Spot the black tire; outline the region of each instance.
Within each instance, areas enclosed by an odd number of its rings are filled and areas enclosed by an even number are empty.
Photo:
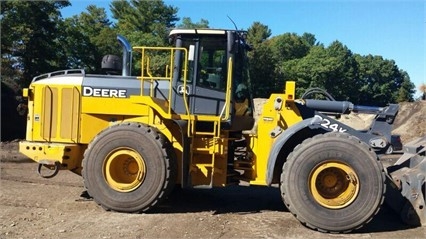
[[[357,138],[344,133],[337,133],[333,132],[315,136],[306,140],[294,149],[283,166],[280,189],[283,201],[291,213],[303,224],[310,228],[324,232],[348,232],[360,228],[371,220],[378,212],[384,200],[385,187],[385,174],[383,168],[376,155],[368,146]]]
[[[101,132],[89,145],[84,154],[82,175],[84,180],[84,184],[88,192],[98,204],[107,210],[132,213],[143,212],[147,211],[160,202],[170,193],[175,183],[176,175],[176,162],[172,148],[168,141],[153,129],[149,127],[136,123],[124,123],[112,126]]]

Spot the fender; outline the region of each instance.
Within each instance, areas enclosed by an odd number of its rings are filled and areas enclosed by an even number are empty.
[[[268,162],[266,174],[266,182],[269,187],[272,183],[274,168],[276,161],[276,160],[281,149],[292,136],[301,130],[307,127],[311,126],[311,128],[315,128],[320,127],[320,125],[322,121],[323,120],[317,117],[313,117],[304,120],[290,127],[277,137],[276,141],[275,141],[268,158]],[[316,125],[318,127],[312,127],[312,125]]]

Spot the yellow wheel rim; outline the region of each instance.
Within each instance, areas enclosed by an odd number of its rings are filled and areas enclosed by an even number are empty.
[[[142,183],[145,177],[146,173],[146,168],[145,163],[141,155],[135,151],[129,148],[118,148],[109,153],[107,156],[103,166],[105,179],[109,186],[113,189],[120,192],[129,192],[134,190],[139,187]]]
[[[336,161],[327,161],[316,166],[309,176],[309,188],[315,200],[321,205],[327,208],[334,209],[341,209],[351,204],[356,198],[359,192],[359,180],[355,171],[347,165]]]

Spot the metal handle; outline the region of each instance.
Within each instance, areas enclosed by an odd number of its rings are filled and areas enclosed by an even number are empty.
[[[189,95],[190,90],[189,86],[186,86],[184,89],[183,85],[179,85],[177,88],[177,93],[181,95],[185,94],[188,95]]]

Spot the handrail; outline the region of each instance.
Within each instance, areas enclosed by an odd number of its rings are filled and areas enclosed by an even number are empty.
[[[225,99],[225,103],[223,107],[225,108],[225,117],[221,119],[223,120],[228,120],[230,116],[231,95],[232,87],[232,66],[233,68],[232,61],[232,57],[230,57],[228,63],[229,61],[228,65],[227,84],[226,95]],[[222,118],[222,115],[221,116]]]
[[[56,71],[40,75],[33,78],[31,83],[35,82],[42,79],[49,78],[54,76],[63,75],[78,74],[85,75],[85,70],[83,69],[66,69],[68,70],[64,70]]]
[[[151,72],[150,71],[150,57],[147,56],[146,59],[146,65],[147,67],[146,72],[149,77],[150,81],[150,88],[149,92],[150,96],[153,96],[154,94],[154,89],[153,84],[155,80],[154,80]]]
[[[142,54],[141,59],[141,76],[136,77],[141,81],[141,96],[144,96],[144,83],[146,82],[150,85],[149,92],[149,96],[154,97],[154,82],[157,86],[159,81],[168,81],[169,85],[168,106],[168,114],[172,113],[171,112],[171,107],[172,91],[173,89],[172,84],[173,76],[172,72],[174,68],[175,62],[175,52],[179,51],[183,51],[184,53],[183,71],[184,85],[186,87],[187,76],[188,54],[187,49],[182,47],[132,47],[136,50],[140,50]],[[169,51],[170,58],[169,60],[169,64],[166,63],[165,76],[154,76],[151,70],[150,62],[150,58],[146,55],[148,51]],[[187,102],[186,95],[183,95],[184,102]],[[188,107],[186,110],[188,117],[190,113]]]
[[[173,92],[172,82],[174,77],[173,72],[175,64],[175,56],[178,51],[181,51],[185,54],[182,62],[183,80],[182,84],[184,91],[182,98],[184,104],[185,112],[181,115],[182,119],[187,119],[189,124],[188,127],[188,136],[196,129],[192,128],[195,127],[194,122],[198,120],[197,116],[191,114],[189,106],[189,97],[191,93],[187,94],[186,90],[188,86],[187,76],[188,58],[188,49],[181,47],[133,47],[133,49],[138,50],[142,53],[141,66],[141,75],[137,77],[141,82],[141,91],[140,95],[144,97],[144,89],[145,83],[149,84],[149,96],[154,97],[155,89],[159,81],[168,81],[169,87],[168,106],[167,113],[171,115],[172,90]],[[216,137],[221,128],[221,121],[225,121],[230,119],[231,112],[232,80],[232,69],[233,67],[232,58],[228,58],[228,62],[227,85],[226,89],[225,102],[219,115],[210,119],[216,122],[214,133]],[[152,71],[151,58],[148,54],[156,51],[165,51],[170,56],[168,64],[165,67],[165,72],[155,75]]]

